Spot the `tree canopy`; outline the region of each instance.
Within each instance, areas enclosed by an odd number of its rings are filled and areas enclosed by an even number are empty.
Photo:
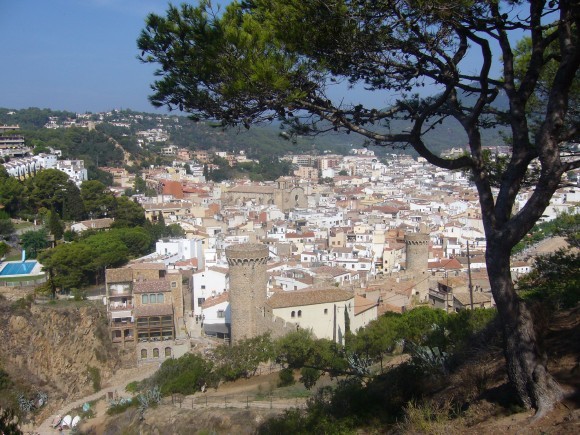
[[[563,396],[549,374],[535,334],[531,312],[517,297],[509,271],[511,249],[524,237],[542,215],[566,172],[579,167],[580,161],[569,143],[579,140],[577,110],[569,110],[574,83],[578,83],[580,11],[575,1],[495,1],[301,0],[243,0],[216,12],[207,0],[195,7],[184,3],[181,7],[170,6],[165,16],[150,14],[138,41],[142,61],[159,65],[150,100],[153,105],[186,111],[194,118],[218,119],[225,125],[247,126],[280,118],[298,135],[338,129],[357,133],[374,145],[398,147],[412,146],[424,159],[442,168],[470,170],[478,193],[487,242],[486,259],[492,290],[504,328],[508,374],[525,407],[536,407],[542,414]],[[426,135],[451,118],[463,128],[470,153],[456,158],[445,159],[433,152]],[[483,128],[505,124],[511,153],[502,167],[497,190],[484,151],[485,144],[482,139]],[[527,203],[514,214],[514,203],[532,162],[541,168]],[[352,95],[363,88],[384,95],[382,107],[365,106]],[[409,129],[398,131],[390,127],[399,119],[411,122]],[[529,38],[529,47],[518,51],[517,39]],[[539,95],[543,95],[543,104],[530,109]],[[498,104],[503,97],[507,104]]]

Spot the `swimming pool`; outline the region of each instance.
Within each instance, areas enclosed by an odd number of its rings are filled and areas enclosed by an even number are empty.
[[[15,275],[27,275],[33,270],[37,263],[36,261],[28,261],[26,262],[13,262],[7,263],[4,267],[0,272],[0,276]]]

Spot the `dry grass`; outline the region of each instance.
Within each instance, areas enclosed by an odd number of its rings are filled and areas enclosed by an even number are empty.
[[[412,434],[416,433],[434,435],[448,435],[462,433],[457,429],[461,424],[461,418],[459,415],[459,410],[452,400],[446,400],[442,402],[438,402],[434,400],[427,400],[422,402],[409,402],[404,411],[404,417],[398,428],[401,432]]]

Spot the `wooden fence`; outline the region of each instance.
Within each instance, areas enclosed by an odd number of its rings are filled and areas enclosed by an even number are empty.
[[[161,403],[185,409],[202,409],[206,408],[239,409],[261,408],[262,409],[278,409],[280,410],[294,408],[306,408],[306,398],[286,398],[269,395],[245,395],[241,394],[237,395],[231,395],[213,396],[204,394],[193,396],[184,396],[180,394],[173,394],[172,396],[163,398]]]
[[[0,286],[7,287],[25,287],[34,286],[46,282],[46,277],[44,277],[37,279],[33,280],[17,281],[0,281]]]

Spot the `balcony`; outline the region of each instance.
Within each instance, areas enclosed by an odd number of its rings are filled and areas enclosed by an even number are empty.
[[[120,297],[124,297],[131,296],[133,291],[129,288],[123,289],[116,288],[114,289],[109,289],[109,295],[108,293],[109,298]]]
[[[113,332],[112,339],[113,343],[119,343],[130,342],[134,341],[135,338],[132,330],[127,330],[123,331],[119,330],[114,330]]]
[[[120,329],[133,328],[135,323],[131,321],[131,317],[129,316],[127,317],[119,317],[111,319],[110,324],[110,328],[113,329]]]
[[[126,303],[118,302],[111,302],[109,305],[109,311],[111,311],[130,310],[134,308],[134,304],[130,302],[124,302]]]
[[[129,320],[132,316],[132,312],[129,308],[129,310],[121,310],[111,311],[110,314],[110,318],[113,319],[118,319],[129,318]]]

